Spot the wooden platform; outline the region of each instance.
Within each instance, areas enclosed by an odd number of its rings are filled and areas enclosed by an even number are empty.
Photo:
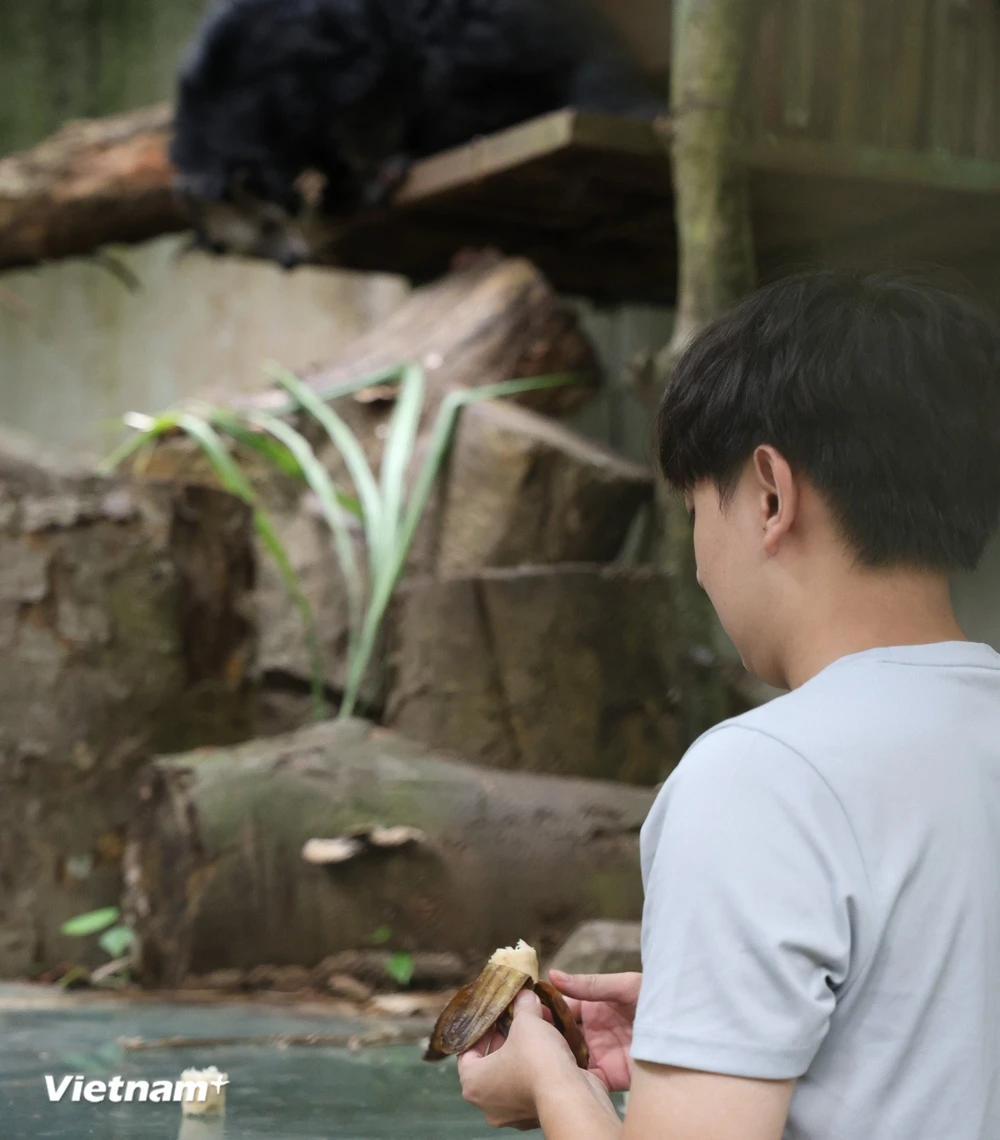
[[[414,168],[391,210],[360,223],[336,245],[335,262],[348,267],[403,273],[421,281],[438,275],[462,247],[493,247],[532,258],[562,291],[609,300],[671,301],[674,292],[676,251],[671,183],[665,136],[668,126],[564,110],[421,162]],[[1000,162],[876,149],[849,149],[812,141],[762,139],[746,146],[760,268],[766,274],[792,265],[816,262],[869,265],[926,263],[960,265],[983,255],[1000,254]]]
[[[669,164],[665,147],[649,123],[560,111],[418,163],[399,192],[393,209],[354,228],[337,248],[338,262],[353,268],[398,271],[421,281],[445,271],[453,254],[464,247],[492,247],[531,258],[563,291],[605,297],[669,296],[673,290],[675,247]]]

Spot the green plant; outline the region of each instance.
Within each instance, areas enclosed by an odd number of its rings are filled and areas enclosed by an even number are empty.
[[[120,922],[121,914],[119,907],[106,907],[75,916],[63,923],[60,929],[63,934],[72,937],[88,937],[100,933],[98,944],[108,955],[111,960],[108,964],[114,970],[103,967],[94,972],[94,976],[108,977],[124,971],[127,965],[125,955],[134,942],[134,933],[130,928]],[[62,980],[65,985],[82,975],[82,967],[74,967]]]
[[[274,362],[265,365],[268,376],[287,391],[289,399],[280,409],[239,411],[198,403],[153,417],[130,413],[124,421],[137,431],[103,463],[103,470],[110,470],[157,437],[180,430],[191,436],[205,452],[221,484],[253,507],[256,530],[274,560],[303,618],[311,661],[311,680],[316,716],[325,716],[323,673],[314,615],[282,543],[249,482],[219,435],[220,431],[258,452],[275,468],[305,481],[317,498],[332,536],[348,594],[349,628],[346,678],[339,716],[354,715],[362,683],[373,656],[383,620],[450,443],[458,417],[468,404],[576,382],[577,375],[562,374],[511,381],[450,392],[441,403],[430,436],[427,450],[408,497],[407,481],[424,404],[425,376],[418,364],[404,364],[337,385],[320,395],[289,371]],[[377,480],[357,438],[328,402],[388,382],[400,385]],[[322,427],[343,460],[357,495],[351,497],[335,486],[305,436],[282,418],[302,409]],[[356,558],[347,516],[360,518],[364,531],[368,590]]]
[[[401,986],[405,987],[410,983],[414,972],[414,963],[411,955],[404,952],[397,952],[392,955],[385,965],[386,972]]]

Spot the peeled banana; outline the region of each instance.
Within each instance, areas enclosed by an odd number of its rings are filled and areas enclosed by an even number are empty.
[[[531,986],[552,1015],[553,1022],[566,1039],[579,1066],[586,1069],[589,1062],[589,1051],[582,1033],[560,993],[548,982],[539,980],[538,953],[521,939],[515,947],[500,948],[492,956],[478,977],[458,991],[439,1016],[424,1055],[425,1060],[434,1061],[463,1052],[472,1047],[497,1024],[505,1031],[511,1020],[513,1001],[523,988]]]

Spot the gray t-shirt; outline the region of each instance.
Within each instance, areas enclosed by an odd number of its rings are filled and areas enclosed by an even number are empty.
[[[950,642],[872,650],[840,658],[796,691],[710,730],[695,743],[661,790],[640,835],[645,896],[642,937],[643,979],[631,1052],[635,1059],[727,1074],[772,1079],[798,1078],[784,1140],[1000,1140],[1000,655],[982,643]]]

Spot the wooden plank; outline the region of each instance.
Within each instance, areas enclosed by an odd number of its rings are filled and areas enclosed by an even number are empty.
[[[443,271],[456,249],[489,246],[533,259],[561,291],[607,300],[670,300],[673,293],[676,254],[668,157],[653,126],[572,112],[562,112],[419,164],[396,208],[353,231],[338,247],[339,264],[356,268],[403,272],[423,281]],[[743,150],[749,167],[756,239],[762,264],[769,268],[816,259],[859,264],[898,256],[953,264],[977,248],[1000,248],[1000,163],[944,154],[845,146],[806,138],[783,138],[772,134],[747,141]]]
[[[956,154],[969,155],[974,154],[974,100],[975,88],[974,79],[975,53],[973,41],[973,0],[952,0],[953,27],[952,44],[952,72],[954,79],[954,89],[952,97],[951,147]]]
[[[935,0],[933,20],[932,46],[931,101],[929,120],[929,146],[936,151],[952,151],[954,147],[953,129],[954,121],[955,77],[952,72],[954,60],[953,37],[954,28],[953,13],[953,0]]]
[[[830,47],[838,42],[840,26],[840,10],[837,4],[824,0],[818,6],[818,16],[814,32],[814,41],[811,47],[814,64],[814,71],[810,129],[809,134],[811,138],[828,141],[832,139],[836,114],[839,103],[838,83],[839,63],[836,51]]]
[[[575,158],[577,165],[599,170],[602,162],[631,164],[648,190],[662,183],[667,161],[664,146],[668,125],[567,110],[548,115],[418,163],[396,198],[396,207],[417,205],[456,191],[462,192],[518,171],[545,170],[551,184],[552,163]],[[852,178],[961,192],[1000,193],[1000,163],[988,160],[930,153],[894,151],[882,148],[833,145],[820,140],[755,138],[744,145],[745,158],[753,168],[837,178]],[[624,189],[620,166],[603,169],[603,179],[610,191]]]
[[[999,124],[997,119],[998,89],[998,57],[1000,53],[1000,24],[996,0],[980,0],[977,13],[978,29],[976,44],[975,108],[973,114],[973,152],[976,157],[984,159],[995,159],[1000,153],[1000,141],[997,137]]]
[[[788,21],[785,30],[783,69],[784,79],[782,124],[786,131],[797,134],[807,132],[811,125],[812,100],[814,72],[812,51],[815,45],[816,9],[817,0],[789,0]]]
[[[847,178],[874,183],[888,183],[948,192],[982,194],[1000,194],[1000,162],[933,152],[920,153],[893,151],[875,147],[844,147],[805,140],[777,140],[755,140],[744,149],[746,160],[752,169],[776,171],[792,175],[812,175],[829,178]]]
[[[928,40],[932,15],[931,0],[903,0],[903,7],[901,31],[902,45],[895,85],[890,143],[901,148],[917,150],[922,148],[924,140],[925,103],[930,69],[928,54]]]
[[[884,147],[888,144],[889,122],[895,94],[893,84],[898,44],[899,24],[894,0],[879,0],[874,4],[869,1],[864,7],[861,62],[857,80],[863,111],[854,144]]]
[[[863,82],[862,69],[864,26],[864,0],[842,0],[839,51],[839,70],[837,87],[839,103],[834,122],[834,139],[841,144],[853,144],[858,141],[861,123]]]
[[[620,117],[563,110],[530,121],[422,161],[414,166],[395,198],[395,205],[403,205],[481,182],[502,171],[509,171],[571,148],[579,148],[662,157],[665,151],[667,123],[656,129],[648,122]]]
[[[751,104],[747,111],[747,120],[751,137],[759,137],[776,130],[780,130],[782,109],[781,80],[782,68],[782,36],[784,5],[788,0],[767,0],[761,13],[758,44],[749,87]]]

